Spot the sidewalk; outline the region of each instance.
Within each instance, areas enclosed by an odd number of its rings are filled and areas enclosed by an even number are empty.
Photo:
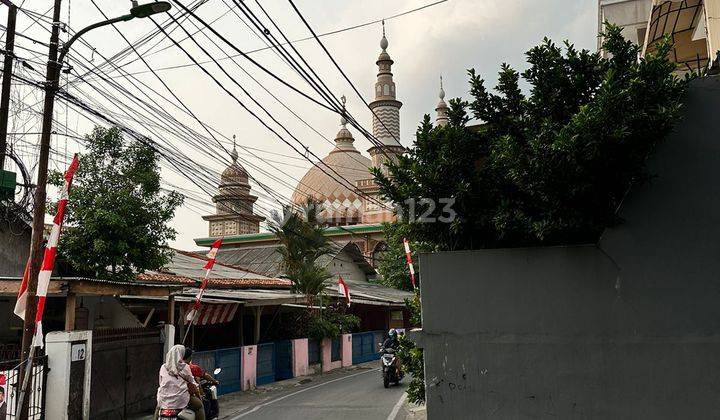
[[[395,420],[426,420],[427,416],[426,405],[418,405],[411,403],[406,400],[401,410],[396,417]]]

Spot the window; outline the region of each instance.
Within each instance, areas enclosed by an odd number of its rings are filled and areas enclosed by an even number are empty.
[[[390,94],[390,86],[387,84],[384,85],[384,90],[383,95],[387,96],[388,95]]]

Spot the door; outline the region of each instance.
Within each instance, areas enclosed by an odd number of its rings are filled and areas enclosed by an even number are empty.
[[[275,381],[275,347],[274,343],[257,344],[257,357],[256,380],[256,385],[261,385],[273,382]]]
[[[275,342],[275,354],[276,358],[275,363],[275,380],[291,379],[293,376],[292,344],[290,340],[284,340]]]

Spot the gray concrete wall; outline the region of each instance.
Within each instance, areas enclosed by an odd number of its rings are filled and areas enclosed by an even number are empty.
[[[720,103],[720,79],[708,78],[694,82],[688,95],[684,120],[648,161],[649,171],[658,176],[650,183],[632,188],[620,211],[626,223],[605,232],[598,245],[547,248],[503,249],[421,255],[419,261],[423,271],[423,331],[420,342],[424,348],[429,419],[496,418],[500,419],[541,418],[584,419],[686,419],[720,418],[720,209],[720,135],[715,122]]]

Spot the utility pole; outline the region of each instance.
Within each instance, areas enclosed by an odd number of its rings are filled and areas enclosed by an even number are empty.
[[[0,93],[0,171],[4,169],[4,164],[7,145],[7,131],[9,111],[10,93],[12,73],[12,69],[14,60],[14,45],[15,31],[17,11],[17,7],[8,1],[8,17],[6,32],[5,52],[2,83],[2,87]]]
[[[57,90],[61,64],[57,62],[59,42],[59,31],[61,7],[61,0],[55,0],[46,74],[44,105],[36,187],[34,198],[34,203],[30,252],[30,274],[27,287],[27,302],[23,327],[23,335],[21,351],[21,360],[25,360],[32,356],[31,345],[35,327],[36,305],[36,296],[38,280],[42,258],[42,246],[44,230],[44,221],[46,206],[46,189],[50,143],[50,139],[52,128],[55,94]],[[27,381],[23,378],[32,371],[32,359],[26,364],[21,364],[19,383],[25,385]],[[27,418],[29,398],[21,398],[22,406],[18,407],[21,414],[18,418]],[[26,372],[23,366],[29,367],[30,372]],[[21,392],[27,391],[24,386]]]

